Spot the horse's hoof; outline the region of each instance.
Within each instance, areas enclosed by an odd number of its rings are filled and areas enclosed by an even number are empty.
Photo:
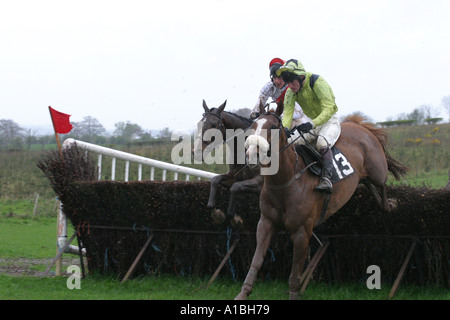
[[[398,207],[398,203],[396,199],[388,198],[387,200],[388,204],[388,208],[389,212],[396,210]]]
[[[231,219],[231,223],[232,227],[238,229],[242,227],[243,223],[243,221],[241,217],[237,215],[236,215]]]
[[[214,209],[212,210],[211,211],[211,216],[213,220],[213,223],[218,225],[223,223],[225,220],[225,215],[222,210],[218,209]]]
[[[236,300],[246,300],[248,296],[248,293],[244,291],[242,291],[233,299]]]

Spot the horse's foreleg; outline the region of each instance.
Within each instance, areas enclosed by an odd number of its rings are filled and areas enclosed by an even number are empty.
[[[208,198],[207,208],[210,209],[214,208],[215,204],[215,201],[217,192],[217,188],[223,177],[222,175],[218,175],[211,179],[210,189],[209,200]]]
[[[240,293],[236,296],[235,300],[242,300],[246,299],[251,292],[258,273],[261,267],[266,253],[270,244],[272,236],[275,230],[273,224],[263,217],[261,217],[258,223],[256,236],[257,240],[257,245],[251,264],[250,269],[246,277]]]
[[[215,207],[216,196],[219,183],[220,184],[230,184],[230,177],[227,173],[223,175],[218,175],[211,179],[210,189],[209,200],[208,198],[207,209],[211,209]]]
[[[306,232],[305,227],[301,226],[299,230],[294,234],[291,235],[292,240],[293,244],[293,261],[290,275],[289,279],[290,295],[290,300],[296,300],[298,296],[298,292],[301,284],[300,279],[307,255],[307,251],[309,243],[309,239],[311,235]]]
[[[228,209],[227,214],[230,217],[235,215],[235,203],[234,205],[236,194],[239,193],[251,193],[258,194],[260,191],[260,183],[258,179],[254,178],[252,179],[235,182],[231,187],[230,190],[230,197]]]

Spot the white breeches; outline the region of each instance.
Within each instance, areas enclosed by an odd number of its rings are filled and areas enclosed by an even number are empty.
[[[317,137],[313,135],[308,133],[304,134],[305,139],[311,144],[315,142],[315,146],[317,150],[327,147],[331,147],[335,144],[338,139],[341,132],[341,128],[339,120],[337,114],[335,114],[324,124],[316,127],[311,130],[312,133],[320,137]],[[303,119],[293,119],[290,129],[303,123]],[[302,137],[299,137],[294,144],[306,144]],[[299,133],[296,131],[294,135],[288,140],[289,142],[295,139],[299,136]]]

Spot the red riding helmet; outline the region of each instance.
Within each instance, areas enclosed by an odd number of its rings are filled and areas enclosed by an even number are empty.
[[[275,58],[271,60],[269,64],[270,73],[270,77],[273,78],[275,75],[276,77],[276,72],[285,62],[285,61],[279,58]]]

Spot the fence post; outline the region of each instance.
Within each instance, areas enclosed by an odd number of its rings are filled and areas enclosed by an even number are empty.
[[[135,269],[137,264],[140,260],[145,251],[152,240],[153,238],[153,233],[147,240],[130,267],[125,276],[121,282],[123,283],[128,280],[128,279],[133,273]]]
[[[397,277],[391,290],[389,294],[389,298],[393,298],[403,277],[404,273],[413,253],[417,243],[417,240],[414,238],[406,257]]]
[[[38,203],[39,197],[39,193],[36,193],[34,206],[33,213],[33,217],[35,217],[37,213]]]

